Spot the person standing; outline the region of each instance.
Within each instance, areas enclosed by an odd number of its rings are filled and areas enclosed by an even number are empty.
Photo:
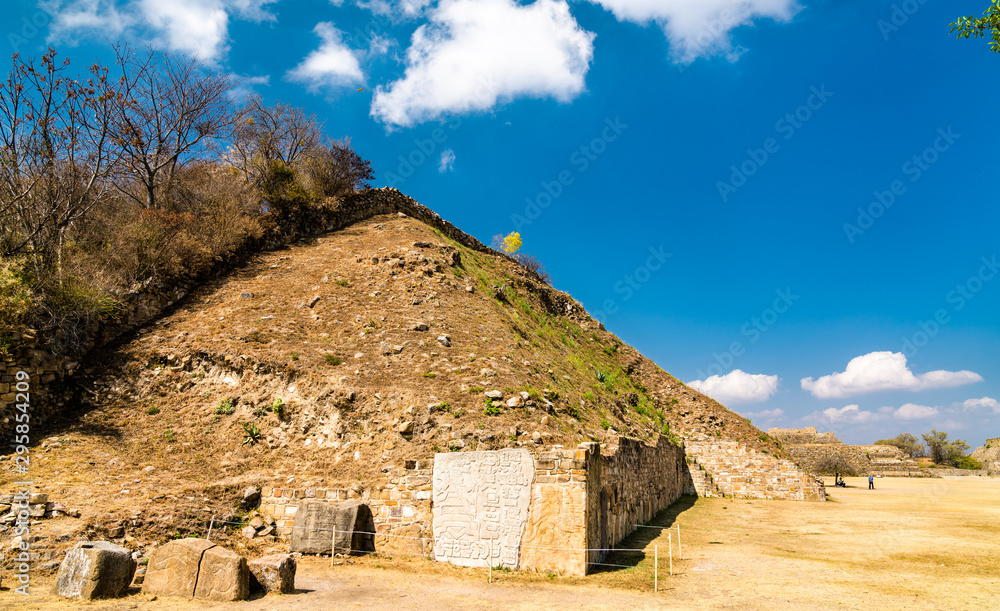
[[[868,478],[869,488],[869,490],[874,490],[874,475],[870,474]]]

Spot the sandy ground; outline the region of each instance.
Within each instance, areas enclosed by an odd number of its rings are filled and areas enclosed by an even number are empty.
[[[914,479],[878,479],[875,491],[868,491],[865,479],[848,479],[849,489],[829,489],[831,500],[823,503],[684,498],[657,518],[656,524],[681,527],[684,557],[679,560],[674,539],[674,576],[668,576],[667,537],[657,529],[641,529],[621,546],[647,548],[646,558],[637,564],[623,553],[607,561],[635,566],[605,570],[582,578],[494,571],[494,584],[487,583],[487,572],[441,565],[419,558],[369,558],[345,561],[331,568],[328,559],[306,558],[300,562],[295,595],[262,597],[241,603],[213,604],[134,593],[115,602],[69,603],[48,593],[53,579],[36,579],[29,599],[14,594],[6,575],[0,597],[1,609],[145,609],[179,611],[188,609],[309,610],[340,608],[391,609],[498,609],[611,608],[832,609],[995,609],[1000,595],[1000,479],[980,478]],[[653,593],[652,546],[660,548],[659,592]]]

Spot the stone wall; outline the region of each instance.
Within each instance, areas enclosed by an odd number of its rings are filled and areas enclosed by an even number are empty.
[[[376,550],[381,553],[405,553],[425,555],[466,566],[506,566],[584,576],[592,564],[603,561],[603,550],[613,546],[682,496],[687,478],[683,450],[663,439],[654,447],[625,437],[603,455],[598,443],[586,443],[575,449],[554,448],[529,454],[524,450],[438,454],[434,466],[409,462],[406,469],[393,472],[385,483],[367,489],[359,485],[345,489],[262,488],[260,514],[274,519],[276,535],[285,540],[290,536],[296,512],[303,498],[336,502],[354,498],[370,505],[376,526]],[[525,490],[529,492],[525,516],[517,509],[522,483],[515,460],[504,460],[520,452],[530,457]],[[446,463],[454,465],[452,479],[441,477]]]
[[[688,440],[685,444],[685,450],[692,463],[687,466],[692,469],[702,465],[711,476],[711,480],[721,495],[739,498],[749,498],[812,501],[824,501],[826,497],[823,483],[801,469],[791,461],[777,458],[749,447],[745,444],[730,440],[696,441]]]
[[[910,459],[895,446],[881,445],[871,445],[857,446],[838,444],[808,444],[787,446],[786,451],[800,467],[814,473],[820,472],[824,462],[836,458],[841,460],[850,466],[854,473],[860,476],[871,474],[887,477],[932,477],[933,475],[929,470],[921,468],[917,462]]]
[[[286,540],[290,537],[299,503],[304,499],[317,499],[335,503],[357,498],[371,508],[376,527],[375,548],[379,553],[428,555],[432,553],[431,537],[432,533],[432,468],[429,461],[407,461],[406,468],[393,471],[385,482],[367,488],[359,484],[348,489],[262,487],[259,513],[274,519],[277,536]]]
[[[327,201],[323,206],[285,222],[281,229],[272,232],[259,239],[248,239],[224,259],[198,277],[178,279],[168,282],[147,282],[119,296],[121,306],[113,319],[82,324],[70,335],[57,333],[47,337],[31,329],[13,330],[5,344],[10,344],[0,355],[0,438],[7,439],[14,427],[14,376],[20,371],[28,372],[31,384],[30,407],[33,427],[42,424],[74,400],[77,389],[68,381],[91,350],[124,337],[159,316],[208,279],[225,273],[257,253],[278,248],[313,235],[338,230],[378,215],[402,213],[422,221],[464,246],[477,251],[489,251],[496,256],[508,256],[489,249],[475,238],[463,232],[431,210],[395,189],[384,188],[365,190]],[[567,313],[579,306],[569,296],[550,287],[539,279],[536,293],[552,313]]]
[[[768,435],[785,445],[820,444],[839,444],[843,442],[836,438],[833,432],[818,433],[816,427],[807,427],[800,429],[792,429],[770,428],[768,431]]]

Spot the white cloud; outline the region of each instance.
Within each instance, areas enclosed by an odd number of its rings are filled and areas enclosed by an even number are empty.
[[[734,61],[742,51],[733,49],[729,34],[736,27],[749,24],[760,18],[768,18],[781,22],[788,22],[801,8],[796,0],[590,0],[613,13],[618,20],[640,24],[657,23],[671,43],[673,59],[680,63],[688,63],[699,57],[721,54]]]
[[[929,418],[939,414],[938,408],[908,403],[903,405],[893,413],[893,417],[900,420],[912,420]]]
[[[115,36],[122,32],[132,21],[132,17],[119,11],[113,0],[72,0],[65,2],[58,0],[53,0],[46,2],[40,2],[37,6],[52,16],[47,41],[51,43],[60,42],[75,43],[74,35],[79,32],[85,35],[94,34],[105,36]]]
[[[1000,414],[1000,402],[990,397],[984,397],[977,399],[969,399],[960,404],[964,411],[975,411],[981,409],[991,409],[995,414]]]
[[[377,15],[388,17],[394,20],[407,19],[411,19],[419,16],[423,13],[425,8],[432,4],[432,0],[358,0],[357,5],[361,8],[366,9]]]
[[[238,83],[230,90],[230,98],[240,101],[256,92],[257,87],[261,86],[266,87],[270,85],[270,75],[247,77],[234,75],[233,80]]]
[[[750,418],[757,418],[767,420],[778,418],[784,415],[784,409],[776,408],[778,409],[764,410],[757,412],[747,412],[741,415]]]
[[[450,148],[444,150],[441,155],[439,170],[440,174],[448,171],[452,171],[456,157],[454,151]]]
[[[201,60],[216,61],[228,50],[227,42],[228,16],[220,0],[140,0],[138,7],[146,22],[158,31],[160,41],[167,49],[184,53]]]
[[[982,377],[978,374],[970,371],[953,372],[940,370],[916,375],[907,367],[905,354],[885,351],[871,353],[853,358],[848,364],[845,371],[824,376],[815,380],[811,377],[801,379],[801,387],[817,398],[835,398],[880,391],[897,390],[918,391],[931,389],[952,387],[982,381]]]
[[[287,73],[291,80],[306,83],[312,92],[324,87],[338,87],[363,82],[364,76],[357,55],[342,42],[342,32],[328,22],[321,22],[315,26],[314,31],[322,40],[320,47],[311,53],[295,68]]]
[[[777,392],[779,380],[778,375],[770,376],[762,374],[749,374],[737,369],[723,376],[713,375],[704,380],[695,380],[686,384],[692,388],[724,404],[749,403],[764,401]]]
[[[930,418],[940,414],[940,408],[920,405],[911,403],[907,403],[897,408],[886,406],[882,407],[875,411],[861,410],[857,404],[848,405],[842,408],[829,408],[819,412],[814,412],[805,418],[807,420],[818,419],[828,425],[841,424],[866,424],[890,419],[903,421],[920,420]]]
[[[265,7],[268,5],[277,3],[280,0],[225,0],[227,5],[233,9],[241,18],[259,22],[264,21],[277,22],[277,17]]]
[[[405,126],[450,114],[492,109],[497,103],[520,97],[553,98],[561,102],[568,102],[584,91],[586,74],[593,55],[593,34],[583,30],[570,13],[568,5],[564,0],[537,0],[531,5],[519,5],[513,0],[444,0],[429,12],[431,23],[420,26],[413,35],[407,54],[407,66],[404,77],[385,87],[376,88],[371,110],[371,116],[390,125]]]
[[[829,408],[818,413],[811,414],[811,417],[817,417],[823,422],[830,425],[837,424],[864,424],[882,419],[880,415],[873,412],[860,410],[859,405],[853,404],[839,409],[835,408]]]
[[[148,39],[167,50],[186,54],[203,61],[214,63],[220,61],[228,51],[228,27],[231,14],[243,19],[258,21],[276,21],[275,15],[267,10],[267,6],[279,0],[135,0],[123,2],[112,0],[47,0],[38,6],[54,17],[49,29],[48,41],[74,44],[82,37],[97,37],[101,39],[118,37],[128,30],[129,37]]]
[[[376,34],[370,37],[368,52],[369,56],[379,56],[388,54],[391,48],[397,45],[396,40],[388,36],[384,36]]]

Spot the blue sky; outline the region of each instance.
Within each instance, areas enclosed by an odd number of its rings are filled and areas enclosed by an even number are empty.
[[[176,0],[55,0],[17,3],[4,17],[8,50],[36,56],[50,43],[81,66],[108,57],[107,40],[146,41],[243,77],[246,89],[306,108],[321,118],[332,136],[350,136],[356,149],[374,164],[377,186],[395,186],[487,243],[493,234],[521,231],[525,250],[543,260],[557,287],[570,293],[615,333],[669,371],[752,419],[760,428],[815,426],[858,444],[898,433],[943,429],[975,446],[1000,433],[1000,279],[996,178],[1000,169],[995,116],[1000,60],[983,41],[956,41],[947,27],[958,15],[983,12],[986,0],[845,3],[837,0],[617,0],[517,2],[513,0]]]

